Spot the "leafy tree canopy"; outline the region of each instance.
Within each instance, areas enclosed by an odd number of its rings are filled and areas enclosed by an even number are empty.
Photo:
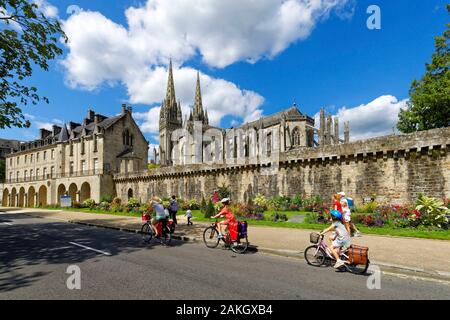
[[[24,118],[21,108],[29,103],[36,105],[41,99],[48,104],[48,99],[37,94],[37,87],[26,85],[25,80],[33,74],[33,67],[38,66],[44,70],[48,71],[48,62],[64,52],[58,46],[58,36],[67,42],[67,37],[56,19],[47,18],[33,1],[21,0],[0,0],[0,128],[11,127],[30,127],[30,122]]]
[[[450,126],[450,53],[449,49],[450,43],[450,22],[446,30],[443,35],[435,38],[435,44],[436,50],[432,57],[432,62],[426,65],[426,73],[420,81],[414,80],[410,90],[410,101],[407,109],[403,110],[399,113],[399,121],[397,126],[400,131],[406,133]],[[450,3],[447,7],[450,16]]]

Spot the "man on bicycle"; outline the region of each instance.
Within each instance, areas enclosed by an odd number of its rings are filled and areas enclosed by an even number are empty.
[[[216,219],[221,217],[225,217],[226,220],[222,221],[218,223],[218,229],[219,233],[218,237],[219,239],[223,238],[223,231],[225,228],[225,233],[230,223],[236,223],[236,219],[234,215],[231,211],[229,206],[230,204],[230,199],[228,198],[224,198],[221,202],[224,206],[220,212],[216,215],[211,218]]]

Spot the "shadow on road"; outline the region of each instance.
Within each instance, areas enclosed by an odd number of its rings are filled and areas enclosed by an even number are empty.
[[[73,265],[91,259],[94,264],[97,258],[106,256],[99,253],[69,244],[72,242],[107,252],[114,256],[123,253],[130,253],[140,250],[151,250],[161,245],[155,242],[148,244],[143,243],[141,235],[100,228],[82,226],[74,224],[42,221],[37,223],[34,219],[32,224],[20,222],[10,226],[0,225],[0,292],[6,292],[31,285],[48,274],[46,270],[46,265]],[[1,216],[2,220],[14,221],[14,220],[30,218],[14,214]],[[35,266],[36,270],[32,274],[27,267],[27,272],[21,270],[28,266]],[[172,240],[171,246],[181,246],[184,242]]]

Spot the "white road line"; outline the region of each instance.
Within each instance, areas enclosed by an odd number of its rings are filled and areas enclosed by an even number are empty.
[[[12,223],[4,222],[1,224],[10,225],[8,226],[13,226],[13,224]]]
[[[111,254],[107,252],[95,249],[84,245],[73,242],[68,242],[71,244],[75,246],[81,247],[85,249],[89,250],[106,255],[107,256],[111,256]]]

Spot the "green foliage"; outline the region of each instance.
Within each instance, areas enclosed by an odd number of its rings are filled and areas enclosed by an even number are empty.
[[[224,185],[218,189],[218,192],[220,196],[220,200],[219,201],[225,198],[229,198],[231,197],[231,193],[230,188]]]
[[[253,201],[253,203],[257,206],[264,208],[267,208],[269,202],[265,196],[261,194],[257,194]]]
[[[443,202],[438,199],[427,197],[423,195],[420,195],[416,203],[417,207],[416,208],[421,214],[421,221],[422,225],[427,226],[442,228],[447,226],[449,222],[446,215],[450,215],[450,210],[445,206]]]
[[[159,168],[160,168],[160,165],[153,163],[149,163],[148,166],[147,165],[149,171]]]
[[[450,52],[449,48],[450,44],[450,22],[443,35],[435,38],[435,52],[432,57],[431,63],[426,64],[426,72],[420,81],[414,80],[410,90],[410,101],[406,110],[399,111],[399,121],[397,126],[400,131],[406,133],[450,126]],[[447,8],[450,15],[450,3]]]
[[[67,37],[56,19],[47,18],[33,1],[21,0],[0,0],[0,20],[3,26],[0,30],[0,128],[11,127],[30,127],[30,122],[25,117],[18,105],[26,105],[30,102],[35,106],[41,99],[48,103],[48,99],[37,94],[37,87],[28,86],[26,79],[32,75],[34,65],[46,71],[48,70],[48,62],[64,52],[58,46],[59,36],[67,42]],[[22,29],[17,32],[16,27]]]
[[[304,222],[308,224],[315,224],[319,222],[319,214],[316,212],[308,212],[305,217],[305,218]]]
[[[204,218],[211,218],[214,214],[215,216],[215,208],[213,203],[211,199],[210,199],[204,210],[203,209]]]
[[[100,199],[100,203],[104,202],[111,203],[113,200],[111,196],[102,196]]]
[[[377,209],[379,205],[376,201],[371,201],[365,204],[364,204],[362,209],[364,213],[374,213]]]
[[[93,209],[95,208],[96,204],[94,199],[88,199],[84,201],[82,205],[86,208]]]
[[[131,208],[139,207],[140,205],[140,203],[138,199],[134,198],[130,198],[127,204],[128,207]]]

